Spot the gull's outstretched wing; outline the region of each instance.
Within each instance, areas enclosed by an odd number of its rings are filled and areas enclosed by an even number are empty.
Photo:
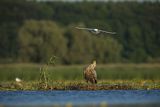
[[[94,29],[88,28],[87,28],[75,27],[77,29],[87,30],[92,31]]]
[[[101,32],[111,34],[116,34],[116,32],[110,32],[102,30],[98,30]]]

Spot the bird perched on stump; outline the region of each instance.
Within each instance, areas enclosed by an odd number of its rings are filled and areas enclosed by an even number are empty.
[[[92,61],[94,62],[85,68],[83,74],[84,72],[84,78],[88,84],[89,81],[90,82],[93,84],[96,84],[97,82],[97,74],[95,70],[96,65],[96,61]]]

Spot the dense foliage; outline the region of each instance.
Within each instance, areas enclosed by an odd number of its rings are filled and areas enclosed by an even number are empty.
[[[20,0],[12,1],[14,0],[1,0],[0,3],[0,63],[19,62],[31,62],[38,63],[45,62],[50,56],[54,55],[59,57],[59,62],[63,64],[78,64],[87,63],[94,59],[98,60],[99,63],[120,62],[160,62],[160,18],[160,2],[145,2],[141,3],[135,2],[105,2],[107,3],[99,2],[55,2],[39,2]],[[78,30],[74,28],[76,26],[90,27],[94,28],[105,29],[109,31],[114,31],[118,34],[114,36],[105,35],[101,35],[101,37],[97,37],[90,33],[86,31]]]

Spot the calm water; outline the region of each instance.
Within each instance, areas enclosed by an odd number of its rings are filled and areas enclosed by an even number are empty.
[[[142,105],[146,106],[147,105],[152,106],[156,107],[155,106],[160,107],[160,90],[111,90],[109,91],[0,91],[0,105],[7,106],[43,106],[50,106],[59,105],[64,106],[68,104],[70,105],[72,104],[73,106],[80,105],[84,105],[82,106],[89,105],[98,105],[100,106],[105,105],[109,106],[124,105]]]

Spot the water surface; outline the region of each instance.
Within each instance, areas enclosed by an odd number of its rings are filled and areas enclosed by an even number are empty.
[[[6,106],[47,106],[60,105],[62,106],[67,104],[78,105],[84,105],[82,106],[89,105],[97,105],[106,104],[107,106],[122,105],[144,105],[155,106],[160,107],[160,90],[104,90],[106,91],[103,90],[99,91],[0,91],[0,104]]]

